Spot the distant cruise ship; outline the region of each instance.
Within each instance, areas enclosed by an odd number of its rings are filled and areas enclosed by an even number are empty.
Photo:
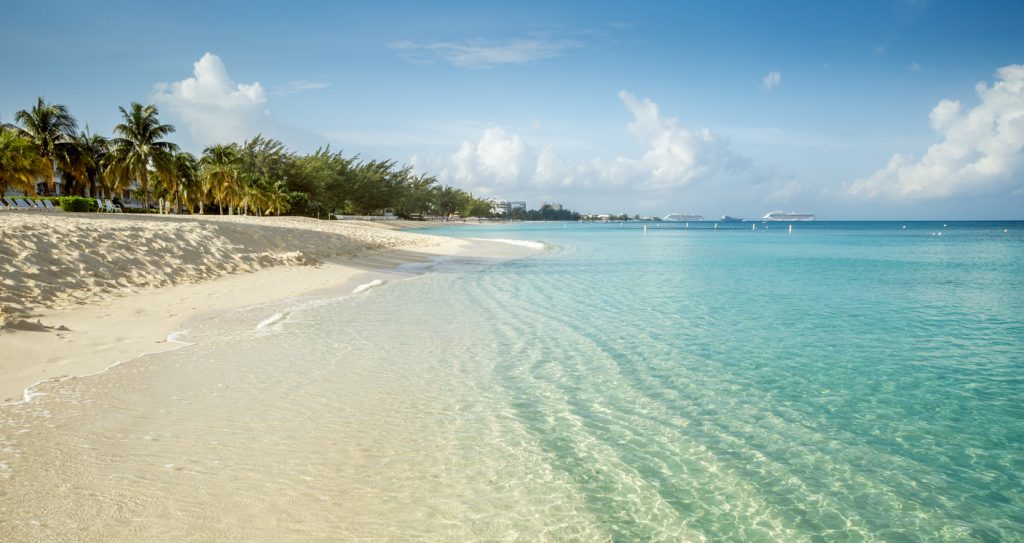
[[[765,215],[761,220],[770,221],[813,221],[817,219],[814,214],[795,213],[795,212],[785,213],[781,211],[774,211]]]
[[[737,218],[726,215],[725,215],[721,218],[720,222],[726,223],[731,222],[743,222],[746,220],[742,218]]]
[[[694,221],[703,221],[704,217],[700,215],[682,214],[673,213],[665,216],[662,220],[671,222]]]

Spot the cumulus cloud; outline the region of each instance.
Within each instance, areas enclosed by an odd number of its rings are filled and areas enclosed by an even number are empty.
[[[266,101],[266,93],[259,81],[249,84],[232,82],[224,64],[218,56],[207,52],[194,65],[193,76],[180,81],[156,84],[151,96],[154,101],[169,108],[173,114],[182,119],[198,144],[205,145],[243,140],[259,132],[258,126],[265,115],[263,105]]]
[[[770,91],[777,87],[781,84],[781,79],[782,75],[780,71],[771,71],[763,77],[762,81],[762,85],[766,90]]]
[[[560,56],[564,51],[582,46],[579,42],[571,40],[517,39],[504,42],[498,42],[478,40],[463,43],[451,42],[426,43],[404,42],[390,43],[390,47],[401,52],[406,59],[415,62],[425,63],[441,60],[461,68],[474,69],[491,68],[504,64],[520,64]]]
[[[639,158],[619,157],[601,175],[612,181],[625,181],[646,189],[678,188],[686,185],[720,168],[728,155],[725,144],[707,128],[695,131],[687,129],[675,118],[662,116],[656,103],[648,99],[639,100],[629,92],[621,91],[619,96],[626,108],[633,114],[634,118],[627,126],[628,132],[648,146],[646,153]]]
[[[562,158],[552,146],[548,145],[543,147],[538,154],[533,174],[534,181],[538,184],[543,185],[558,183],[569,186],[572,182],[572,169],[568,162]]]
[[[563,188],[575,185],[595,189],[646,191],[674,190],[711,176],[729,166],[741,162],[728,151],[727,144],[707,129],[688,130],[675,118],[662,116],[656,103],[648,99],[640,99],[623,90],[618,95],[633,118],[626,127],[626,131],[647,147],[642,155],[634,157],[622,156],[607,160],[599,158],[574,162],[564,159],[550,144],[535,151],[519,135],[498,127],[486,128],[478,140],[464,141],[445,166],[440,167],[450,181],[483,195],[512,192],[526,188]]]
[[[502,185],[515,185],[524,180],[530,164],[534,159],[528,147],[518,135],[508,133],[500,127],[491,127],[484,130],[479,140],[474,142],[464,141],[458,151],[452,155],[452,173],[455,180],[467,185],[475,186],[479,192],[487,193]]]
[[[942,100],[934,107],[929,116],[931,126],[943,140],[929,147],[919,160],[908,154],[894,154],[884,168],[849,185],[846,192],[849,196],[868,199],[883,198],[907,200],[941,198],[961,194],[990,193],[1020,180],[1024,167],[1024,65],[1010,65],[999,69],[996,74],[997,80],[991,87],[980,81],[975,88],[980,103],[967,111],[960,101]]]

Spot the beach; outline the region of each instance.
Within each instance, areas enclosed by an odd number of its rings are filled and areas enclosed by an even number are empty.
[[[274,219],[145,219],[146,235],[178,220],[184,237],[231,245],[234,259],[302,252],[293,262],[172,286],[138,287],[108,299],[24,312],[26,321],[82,330],[76,350],[105,353],[90,377],[47,379],[0,408],[0,541],[1020,541],[1022,222],[823,222],[787,228],[714,228],[714,225],[532,223],[434,228],[426,235],[315,221],[275,237]],[[61,339],[62,331],[4,333],[25,344],[57,338],[51,348],[69,358],[80,354]],[[94,219],[87,231],[123,232],[116,218]],[[83,375],[78,362],[51,361],[64,374]]]
[[[0,347],[0,404],[21,401],[27,387],[42,380],[89,375],[143,354],[173,349],[182,344],[167,339],[182,323],[198,315],[294,297],[320,289],[354,286],[386,276],[390,269],[439,257],[471,254],[504,258],[524,251],[520,248],[395,231],[396,226],[410,227],[425,224],[394,221],[387,223],[327,221],[297,217],[194,216],[0,213]]]

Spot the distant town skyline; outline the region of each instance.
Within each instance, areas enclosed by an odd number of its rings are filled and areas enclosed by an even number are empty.
[[[866,2],[604,3],[581,2],[492,4],[450,2],[429,6],[407,1],[384,4],[232,2],[175,4],[174,9],[144,10],[138,4],[118,1],[97,4],[45,1],[5,6],[3,42],[12,53],[1,58],[0,123],[41,97],[64,105],[91,131],[109,135],[119,108],[135,101],[156,103],[163,119],[179,129],[171,139],[189,151],[264,134],[304,153],[326,145],[366,158],[390,158],[481,197],[536,203],[553,200],[582,213],[626,213],[655,216],[677,213],[757,218],[772,210],[814,213],[821,219],[1024,219],[1024,38],[1019,28],[1024,12],[1022,3],[906,0]]]

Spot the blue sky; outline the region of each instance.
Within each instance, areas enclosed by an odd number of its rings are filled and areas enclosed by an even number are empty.
[[[9,121],[39,95],[65,106],[93,131],[108,134],[117,120],[117,106],[152,101],[178,130],[173,139],[194,153],[211,143],[245,139],[261,131],[304,153],[324,144],[369,158],[393,158],[476,194],[529,202],[556,201],[582,211],[659,215],[676,212],[753,217],[777,209],[818,213],[820,218],[1024,218],[1024,2],[930,2],[921,0],[876,2],[671,2],[646,4],[581,2],[469,2],[427,6],[422,3],[295,3],[229,2],[157,4],[134,2],[24,2],[4,7],[2,42],[7,53],[0,58],[0,120]]]

